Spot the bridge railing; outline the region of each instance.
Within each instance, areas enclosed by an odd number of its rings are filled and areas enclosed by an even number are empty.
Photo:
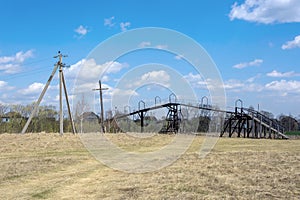
[[[256,118],[262,122],[266,124],[279,132],[284,133],[285,131],[284,127],[281,125],[280,124],[277,120],[273,119],[272,119],[258,111],[252,109],[246,108],[241,108],[242,112],[248,112],[245,114],[247,114]]]

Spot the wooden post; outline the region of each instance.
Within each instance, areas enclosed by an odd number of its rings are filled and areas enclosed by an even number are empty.
[[[102,90],[108,90],[108,88],[102,88],[101,80],[99,80],[99,88],[97,89],[92,89],[95,90],[99,90],[100,98],[100,106],[101,112],[100,110],[101,120],[101,128],[103,133],[105,133],[104,118],[104,112],[103,103]]]
[[[103,104],[102,89],[101,82],[99,79],[99,84],[100,98],[101,113],[101,125],[103,133],[105,133],[104,120],[104,113]]]

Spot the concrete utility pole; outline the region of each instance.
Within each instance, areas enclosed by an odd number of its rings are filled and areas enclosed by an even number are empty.
[[[59,105],[60,109],[59,113],[60,125],[60,134],[63,134],[63,109],[62,94],[63,78],[63,74],[62,76],[63,71],[62,68],[66,66],[62,63],[62,57],[67,57],[67,55],[62,55],[59,50],[57,57],[56,55],[55,57],[54,55],[54,58],[59,58],[59,62],[58,60],[57,64],[59,68]]]
[[[60,100],[59,98],[60,110],[59,114],[60,122],[60,134],[63,134],[63,113],[62,94],[62,87],[64,87],[64,91],[67,105],[68,109],[69,117],[71,122],[73,134],[76,134],[75,127],[72,117],[70,108],[69,103],[66,86],[65,82],[62,68],[67,66],[64,66],[66,65],[62,63],[62,57],[67,57],[67,55],[62,55],[60,51],[58,51],[58,55],[53,57],[55,58],[59,58],[59,61],[56,63],[54,68],[42,92],[40,95],[38,100],[35,105],[33,110],[24,127],[23,128],[21,133],[25,133],[33,117],[36,113],[38,109],[38,107],[43,98],[43,97],[47,90],[57,70],[58,67],[59,69],[59,92]]]
[[[103,133],[105,133],[104,120],[104,114],[103,103],[102,90],[108,90],[108,88],[102,88],[101,81],[100,79],[99,82],[99,88],[97,89],[92,89],[95,90],[99,90],[100,94],[100,100],[101,116],[101,126]]]
[[[75,126],[74,123],[72,116],[69,102],[68,97],[66,85],[63,72],[62,73],[62,80],[64,88],[64,90],[66,101],[67,106],[68,110],[68,112],[71,124],[73,134],[77,133],[76,132]]]

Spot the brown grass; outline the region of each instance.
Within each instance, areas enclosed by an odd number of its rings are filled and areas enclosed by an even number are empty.
[[[300,195],[300,140],[281,140],[221,138],[211,153],[203,159],[198,158],[198,152],[204,137],[196,137],[189,150],[178,160],[173,164],[161,170],[155,172],[139,174],[130,174],[108,168],[90,156],[82,144],[79,137],[69,134],[62,136],[55,134],[1,134],[0,139],[0,199],[297,199]],[[122,134],[111,134],[107,136],[122,148],[132,151],[148,151],[164,145],[172,140],[173,135],[157,135],[151,138],[139,140]]]

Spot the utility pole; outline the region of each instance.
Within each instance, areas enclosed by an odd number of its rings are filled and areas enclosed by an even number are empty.
[[[54,68],[42,92],[40,95],[38,100],[35,105],[33,110],[24,127],[23,128],[21,133],[25,133],[33,117],[36,113],[38,109],[38,107],[43,98],[43,97],[47,90],[58,68],[59,70],[59,92],[60,100],[59,98],[60,110],[59,114],[60,122],[60,134],[63,134],[63,113],[62,94],[62,87],[64,87],[64,91],[67,105],[68,109],[69,117],[71,122],[73,134],[76,134],[75,127],[72,117],[70,108],[69,103],[66,86],[65,82],[62,68],[67,66],[63,63],[62,62],[62,57],[67,57],[66,55],[62,55],[60,51],[58,51],[58,55],[53,57],[55,58],[59,58],[59,61],[56,63]]]
[[[69,102],[68,97],[66,85],[63,72],[62,73],[62,81],[64,89],[66,101],[67,106],[68,110],[68,112],[71,124],[73,134],[77,133],[76,132],[74,122],[72,116]]]
[[[65,67],[65,64],[62,63],[62,59],[63,57],[67,57],[67,55],[62,55],[59,50],[57,57],[56,55],[55,57],[54,55],[54,58],[59,58],[59,62],[58,60],[57,65],[59,68],[59,105],[60,109],[59,113],[60,125],[60,133],[62,136],[63,132],[63,110],[62,93],[63,79],[62,70],[63,72],[62,68]]]
[[[100,100],[101,116],[101,126],[103,133],[105,133],[104,120],[104,115],[103,102],[102,91],[104,90],[108,90],[108,88],[102,88],[101,81],[100,79],[99,81],[99,88],[97,89],[92,89],[95,90],[99,90],[100,96]]]

